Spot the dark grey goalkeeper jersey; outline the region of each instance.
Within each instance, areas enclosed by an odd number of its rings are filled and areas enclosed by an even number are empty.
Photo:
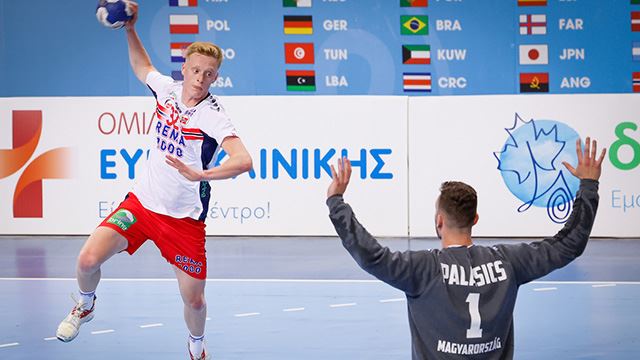
[[[554,237],[537,242],[494,246],[451,247],[440,250],[393,252],[379,244],[357,220],[351,208],[340,195],[329,198],[330,218],[346,249],[363,269],[377,278],[404,292],[407,296],[409,321],[412,338],[412,359],[513,359],[513,311],[519,286],[566,265],[582,253],[587,243],[598,205],[598,181],[582,179],[571,214],[565,225]]]

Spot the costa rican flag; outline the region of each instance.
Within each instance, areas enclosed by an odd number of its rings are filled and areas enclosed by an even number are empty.
[[[403,90],[406,92],[431,92],[432,87],[431,80],[431,73],[403,73]]]
[[[201,130],[197,128],[186,128],[182,127],[182,133],[184,137],[185,140],[203,140],[204,136]]]
[[[198,21],[198,15],[170,15],[170,34],[199,34]]]
[[[172,7],[193,7],[197,6],[197,0],[169,0],[169,5]]]

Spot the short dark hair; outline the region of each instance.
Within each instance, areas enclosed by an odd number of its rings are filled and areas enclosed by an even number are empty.
[[[477,193],[472,187],[462,182],[454,181],[442,182],[440,189],[440,195],[438,199],[438,209],[445,213],[449,222],[449,227],[460,228],[470,228],[473,224],[477,211]]]

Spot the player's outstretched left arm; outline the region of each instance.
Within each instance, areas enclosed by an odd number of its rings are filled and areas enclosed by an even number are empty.
[[[224,139],[221,145],[229,157],[228,159],[219,166],[206,170],[198,170],[190,167],[174,156],[166,155],[166,163],[177,169],[179,173],[189,180],[194,181],[202,181],[226,179],[236,176],[244,172],[249,171],[252,167],[252,159],[241,140],[235,136],[230,136]]]
[[[600,156],[597,158],[597,142],[587,137],[584,152],[579,138],[576,143],[576,150],[578,161],[576,168],[565,162],[563,163],[569,172],[580,179],[580,186],[573,204],[573,209],[569,218],[564,226],[554,237],[529,244],[507,245],[499,245],[495,247],[504,253],[506,258],[512,265],[516,274],[518,282],[522,284],[543,276],[556,269],[563,267],[582,254],[587,244],[594,223],[599,200],[598,191],[599,180],[601,173],[601,166],[605,156],[606,150],[602,150]]]

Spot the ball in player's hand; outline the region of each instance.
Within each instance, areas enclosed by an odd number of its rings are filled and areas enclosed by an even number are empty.
[[[112,29],[118,29],[124,26],[126,22],[132,18],[133,14],[130,4],[128,0],[99,0],[96,10],[96,17],[101,24]]]

